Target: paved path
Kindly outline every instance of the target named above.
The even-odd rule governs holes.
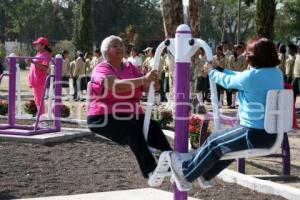
[[[83,194],[77,195],[59,196],[49,197],[37,198],[21,199],[24,200],[171,200],[173,199],[173,195],[172,193],[150,188],[144,188],[146,189],[127,190],[119,191],[107,192],[97,193]],[[198,200],[194,198],[193,198],[189,198],[189,200]]]

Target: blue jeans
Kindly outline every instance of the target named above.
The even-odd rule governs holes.
[[[247,128],[248,127],[239,126],[225,131],[220,131],[213,133],[209,136],[205,142],[197,151],[194,157],[190,160],[183,163],[183,172],[185,177],[188,181],[192,182],[198,178],[199,176],[203,176],[205,180],[210,180],[231,164],[235,160],[220,160],[222,156],[228,153],[243,150],[257,148],[269,148],[274,144],[276,140],[277,134],[268,134],[265,130],[261,129]]]

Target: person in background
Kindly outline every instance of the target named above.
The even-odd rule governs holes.
[[[143,124],[145,115],[140,102],[142,91],[148,91],[149,83],[153,81],[155,90],[159,90],[158,74],[156,70],[153,70],[144,75],[134,66],[129,62],[123,62],[125,47],[123,40],[119,37],[113,35],[104,39],[101,45],[101,51],[106,61],[101,62],[92,72],[90,89],[90,100],[88,103],[88,112],[87,123],[90,130],[94,133],[105,137],[121,145],[128,145],[136,158],[141,171],[144,178],[148,178],[156,167],[157,165],[154,157],[150,151],[148,145],[159,150],[164,151],[172,150],[170,145],[160,126],[156,121],[152,120],[150,122],[148,138],[145,139],[143,132]]]
[[[84,66],[86,66],[85,73],[86,75],[90,76],[91,73],[93,68],[92,66],[92,62],[93,56],[92,52],[86,52],[84,57],[86,65]]]
[[[37,53],[36,52],[35,58],[45,58],[43,59],[27,59],[26,62],[30,65],[30,69],[28,77],[28,83],[29,87],[33,90],[34,100],[35,103],[37,107],[38,111],[41,115],[45,113],[43,100],[43,93],[46,83],[46,79],[48,74],[47,72],[49,68],[49,64],[51,59],[51,55],[52,51],[49,45],[48,39],[44,37],[40,37],[32,43]]]
[[[63,59],[62,72],[62,88],[66,88],[66,93],[68,98],[69,96],[69,100],[71,100],[69,94],[70,96],[69,84],[70,86],[69,82],[71,71],[69,56],[69,51],[67,50],[63,50],[62,55]]]
[[[223,41],[222,43],[222,47],[223,51],[222,49],[224,56],[225,54],[226,60],[227,62],[229,58],[232,54],[233,56],[233,54],[229,47],[229,43],[227,41]],[[227,64],[226,62],[225,64]]]
[[[164,84],[160,86],[164,88],[163,89],[165,93],[166,94],[170,92],[170,86],[169,82],[170,80],[170,76],[169,65],[170,65],[168,56],[168,52],[166,52],[165,56],[163,58],[163,70],[165,74],[165,77]]]
[[[166,48],[162,53],[162,55],[161,55],[159,64],[158,69],[159,81],[161,88],[160,86],[159,94],[156,94],[160,97],[157,97],[158,99],[157,105],[158,104],[159,106],[160,102],[167,102],[166,93],[164,89],[166,88],[162,87],[165,85],[165,72],[163,67],[165,56],[166,58]],[[154,66],[154,59],[153,57],[153,62],[151,67],[152,67],[153,70]],[[152,53],[155,54],[155,53],[156,52]]]
[[[204,66],[207,61],[207,57],[206,57],[204,49],[201,46],[197,51],[195,55],[194,62],[193,62],[195,66],[194,67],[195,72],[194,73],[194,79],[196,83],[196,96],[199,103],[197,107],[197,108],[196,112],[201,113],[205,113],[204,100],[204,94],[206,86],[207,80],[206,81],[207,75],[207,74],[208,73],[204,72]]]
[[[74,76],[73,78],[73,74],[74,72],[77,56],[78,58],[77,53],[76,51],[74,58],[74,60],[70,62],[70,77],[72,81],[73,93],[73,99],[75,100],[77,97],[77,86],[76,84],[77,80]]]
[[[245,59],[244,51],[242,46],[240,45],[235,45],[234,48],[234,54],[230,56],[227,64],[227,68],[231,70],[241,72],[247,69],[247,65]],[[233,89],[229,91],[232,93],[231,104],[227,104],[229,105],[229,108],[234,109],[236,105],[235,104],[236,100],[236,96],[237,90]],[[230,102],[231,101],[227,102],[230,103]]]
[[[166,73],[166,77],[167,77],[165,81],[165,92],[166,92],[169,99],[173,98],[174,88],[175,83],[174,76],[174,70],[175,60],[172,54],[167,50],[167,52],[165,56],[164,57],[163,64],[163,68]],[[171,103],[170,101],[169,103]]]
[[[216,49],[216,55],[214,55],[213,60],[213,62],[214,66],[218,66],[224,68],[226,67],[226,57],[224,53],[223,54],[223,50],[222,46],[218,46]],[[217,84],[217,88],[219,103],[219,107],[221,107],[223,106],[224,96],[224,90],[226,89],[221,86]]]
[[[91,69],[92,69],[101,62],[103,61],[103,58],[99,49],[97,49],[94,51],[94,55],[91,62]]]
[[[300,49],[298,45],[298,50],[296,56],[294,64],[293,75],[293,80],[292,84],[293,84],[294,97],[294,101],[296,104],[296,99],[300,92]]]
[[[86,69],[84,55],[82,51],[77,51],[77,57],[75,63],[75,65],[73,73],[73,78],[76,80],[74,86],[75,86],[74,89],[75,93],[74,94],[74,99],[75,101],[79,101],[79,100],[83,99],[83,94],[81,88],[82,87],[81,84],[82,83],[85,81],[85,73]]]
[[[246,50],[246,46],[245,42],[242,42],[242,41],[237,44],[239,45],[243,48],[242,49],[243,54]]]
[[[142,65],[142,72],[143,74],[147,74],[152,69],[151,66],[153,62],[154,53],[152,53],[156,51],[153,48],[149,47],[147,47],[144,51],[144,52],[146,55],[147,56]]]
[[[278,48],[278,57],[280,61],[280,64],[278,66],[281,70],[284,76],[284,80],[286,81],[285,71],[286,55],[286,46],[284,44],[280,44]]]
[[[288,47],[288,53],[289,53],[288,57],[286,61],[285,68],[286,82],[290,84],[292,83],[294,67],[295,60],[296,56],[295,56],[297,52],[297,46],[293,44],[289,44]]]
[[[128,60],[130,53],[126,47],[126,50],[124,54],[123,61],[124,62],[128,62]]]
[[[131,56],[128,59],[129,62],[135,66],[140,70],[142,71],[142,59],[138,56],[138,52],[137,48],[133,47],[132,46],[130,53]]]
[[[91,52],[87,52],[85,55],[85,76],[82,83],[81,84],[81,88],[82,86],[81,90],[87,90],[87,85],[90,80],[92,70],[93,70],[92,62],[93,58],[93,53]],[[82,98],[81,101],[83,101],[86,99]]]

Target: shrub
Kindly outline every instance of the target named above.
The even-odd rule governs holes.
[[[24,110],[25,112],[34,116],[37,114],[37,107],[34,101],[33,100],[29,100],[31,101],[25,103],[24,108]]]
[[[61,112],[61,117],[66,118],[70,116],[70,108],[67,106],[63,104],[61,106],[60,104]],[[52,113],[54,113],[54,106],[52,109]]]
[[[5,100],[0,99],[0,115],[6,115],[8,112],[8,102]]]
[[[160,114],[158,122],[160,124],[162,128],[166,128],[167,125],[173,121],[173,117],[172,112],[171,110],[163,110],[159,112],[161,113]]]
[[[67,106],[63,104],[62,106],[61,104],[61,117],[65,118],[70,116],[70,108]]]

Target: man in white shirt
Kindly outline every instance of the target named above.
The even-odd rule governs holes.
[[[130,55],[131,55],[128,59],[129,63],[130,62],[139,69],[141,70],[142,63],[142,59],[138,56],[138,53],[137,48],[133,47],[131,49]]]

